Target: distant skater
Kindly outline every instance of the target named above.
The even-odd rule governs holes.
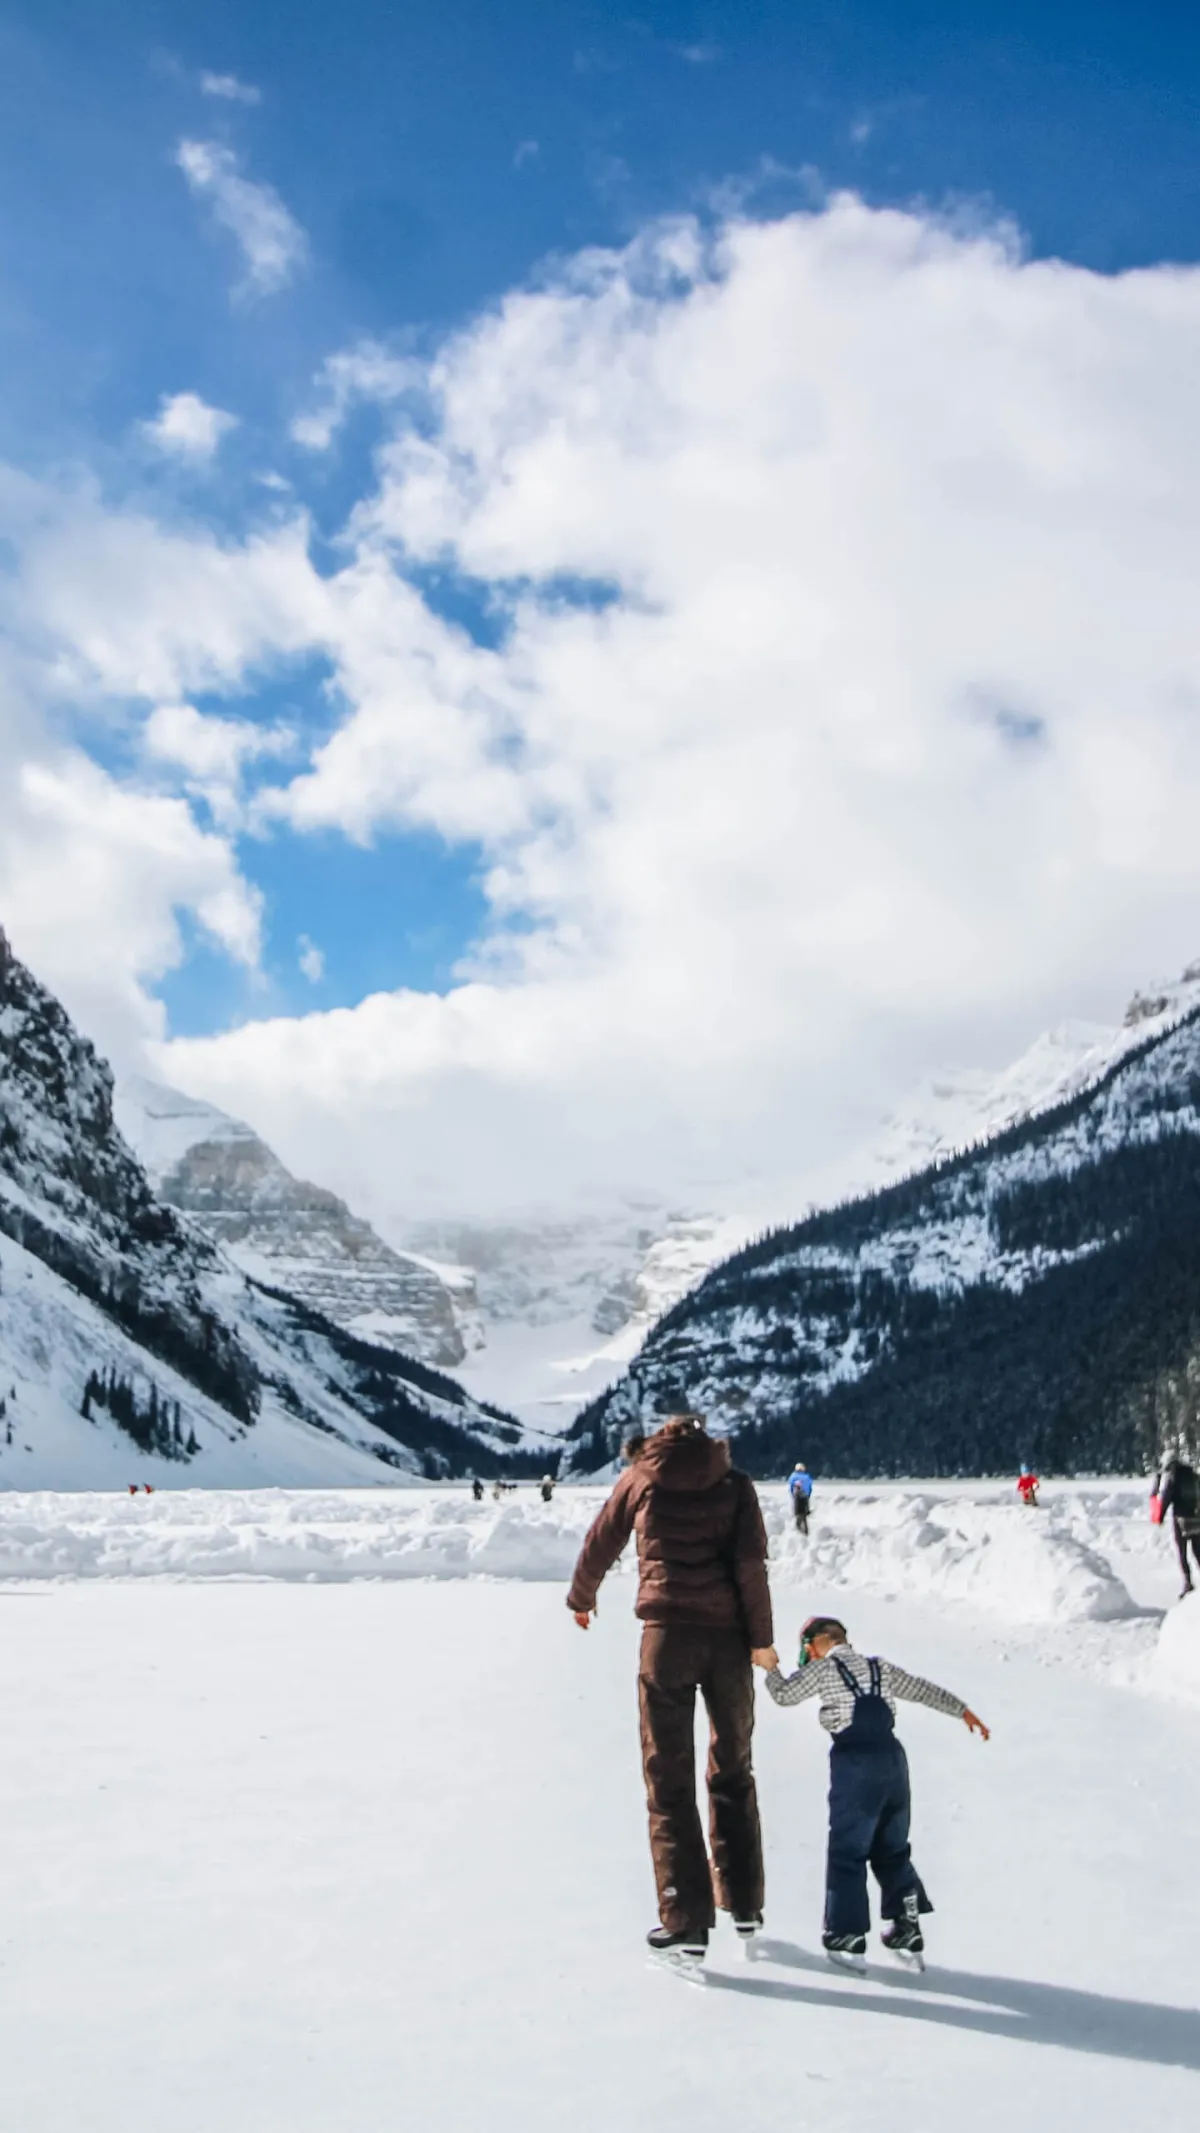
[[[1170,1511],[1183,1581],[1180,1598],[1194,1590],[1188,1551],[1190,1547],[1193,1560],[1200,1566],[1200,1481],[1193,1467],[1175,1451],[1167,1455],[1155,1485],[1159,1521],[1164,1521]]]
[[[894,1730],[897,1698],[919,1703],[957,1718],[986,1740],[990,1731],[958,1696],[881,1658],[861,1656],[850,1644],[844,1625],[834,1617],[816,1615],[803,1626],[798,1670],[786,1679],[777,1668],[767,1675],[767,1689],[781,1707],[819,1697],[819,1721],[832,1737],[830,1757],[829,1828],[823,1946],[832,1961],[857,1967],[865,1956],[870,1919],[867,1879],[868,1863],[879,1884],[884,1946],[899,1956],[920,1960],[924,1946],[920,1917],[933,1909],[912,1861],[909,1839],[911,1803],[907,1758]]]
[[[549,1475],[543,1475],[540,1485],[540,1491],[543,1502],[549,1504],[552,1500],[555,1486],[553,1478]]]
[[[1022,1465],[1020,1476],[1017,1483],[1017,1491],[1024,1506],[1032,1508],[1038,1507],[1038,1493],[1040,1486],[1039,1478],[1028,1465]]]
[[[566,1601],[581,1629],[589,1628],[599,1585],[635,1533],[640,1576],[635,1611],[644,1624],[639,1667],[641,1743],[660,1924],[646,1938],[656,1954],[683,1965],[702,1962],[718,1906],[730,1910],[739,1935],[749,1940],[762,1925],[763,1857],[751,1748],[754,1717],[753,1666],[777,1667],[766,1566],[767,1542],[757,1496],[750,1478],[732,1467],[728,1442],[708,1436],[698,1415],[678,1415],[650,1438],[634,1437],[625,1448],[629,1464],[586,1535]],[[696,1799],[694,1715],[698,1688],[710,1720],[707,1777],[711,1858],[707,1855]]]
[[[471,1487],[472,1495],[475,1502],[479,1502],[483,1500],[484,1492],[484,1486],[482,1480],[477,1476],[472,1478]]]
[[[798,1461],[789,1479],[788,1484],[792,1504],[795,1527],[801,1534],[808,1535],[809,1513],[812,1490],[812,1479],[805,1465]]]

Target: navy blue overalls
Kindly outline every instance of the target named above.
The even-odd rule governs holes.
[[[909,1841],[910,1793],[906,1755],[895,1735],[893,1714],[884,1696],[878,1659],[869,1659],[870,1685],[863,1689],[848,1666],[830,1654],[855,1702],[851,1725],[833,1737],[831,1749],[825,1931],[832,1935],[865,1934],[871,1926],[866,1877],[868,1862],[880,1885],[882,1917],[889,1920],[902,1916],[904,1897],[915,1889],[922,1913],[933,1909],[912,1863]]]

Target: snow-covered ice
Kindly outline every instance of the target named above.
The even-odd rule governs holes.
[[[818,1494],[810,1563],[786,1528],[781,1492],[766,1491],[782,1650],[812,1607],[838,1604],[859,1641],[955,1687],[994,1725],[988,1746],[924,1709],[901,1711],[915,1782],[917,1856],[936,1903],[924,1980],[875,1963],[865,1982],[831,1975],[818,1960],[825,1742],[810,1711],[760,1706],[757,1759],[768,1854],[768,1938],[753,1965],[719,1927],[703,1992],[649,1969],[640,1940],[653,1915],[637,1748],[631,1575],[611,1579],[587,1638],[565,1613],[560,1573],[602,1491],[565,1489],[544,1509],[529,1492],[475,1507],[454,1490],[4,1499],[0,1523],[4,1756],[0,1760],[0,2055],[4,2133],[381,2133],[562,2133],[825,2129],[830,2133],[1051,2133],[1080,2122],[1096,2133],[1191,2126],[1200,2049],[1192,1878],[1174,1867],[1193,1825],[1200,1716],[1155,1650],[1177,1576],[1168,1537],[1148,1526],[1143,1485],[1048,1486],[1045,1513],[1020,1513],[1000,1487],[833,1489]],[[1168,1615],[1161,1653],[1191,1641],[1190,1600]],[[1088,1577],[1131,1594],[1117,1619],[1096,1608]],[[991,1567],[972,1581],[960,1569],[972,1545]]]

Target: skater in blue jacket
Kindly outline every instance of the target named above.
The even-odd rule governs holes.
[[[807,1535],[810,1504],[813,1484],[811,1476],[803,1463],[798,1462],[787,1482],[792,1503],[794,1520],[798,1531]]]
[[[832,1960],[858,1966],[865,1955],[870,1918],[867,1884],[868,1863],[879,1883],[882,1916],[889,1923],[881,1938],[895,1954],[920,1960],[924,1945],[920,1918],[933,1908],[912,1862],[909,1835],[911,1801],[907,1758],[894,1730],[896,1699],[920,1703],[960,1719],[986,1740],[990,1731],[959,1697],[882,1659],[863,1657],[851,1647],[844,1625],[834,1617],[816,1615],[803,1626],[798,1670],[786,1679],[777,1667],[766,1675],[766,1685],[775,1703],[787,1706],[818,1696],[820,1722],[831,1735],[830,1820],[823,1946]]]

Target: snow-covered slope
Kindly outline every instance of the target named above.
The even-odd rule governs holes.
[[[687,1212],[645,1202],[567,1222],[423,1226],[405,1234],[412,1248],[471,1267],[478,1340],[461,1371],[465,1381],[526,1415],[566,1420],[621,1374],[658,1320],[767,1226],[762,1212]],[[970,1148],[1092,1086],[1126,1055],[1200,1004],[1200,965],[1193,965],[1180,980],[1136,994],[1121,1024],[1064,1023],[1038,1037],[1015,1062],[1000,1071],[967,1069],[931,1077],[885,1120],[869,1142],[833,1167],[823,1181],[796,1179],[789,1198],[775,1181],[764,1203],[792,1217],[814,1200],[819,1205],[876,1189],[962,1149]]]
[[[862,1191],[911,1173],[944,1156],[986,1140],[1023,1119],[1058,1104],[1095,1083],[1131,1051],[1200,1005],[1200,963],[1189,965],[1180,979],[1134,994],[1120,1026],[1067,1021],[1038,1036],[1018,1059],[999,1073],[968,1069],[939,1074],[919,1086],[883,1123],[880,1135],[849,1167],[844,1189]]]
[[[763,1212],[686,1210],[632,1195],[573,1215],[522,1216],[507,1222],[433,1221],[388,1226],[387,1241],[329,1191],[294,1179],[251,1128],[201,1101],[146,1080],[130,1080],[117,1090],[118,1120],[164,1198],[192,1213],[247,1272],[295,1294],[353,1332],[392,1343],[432,1363],[451,1366],[477,1399],[496,1401],[545,1430],[560,1431],[628,1365],[655,1323],[718,1266],[764,1230]],[[1122,1025],[1065,1023],[1039,1037],[1002,1072],[968,1069],[932,1076],[883,1122],[879,1133],[817,1180],[774,1181],[764,1202],[779,1217],[879,1187],[960,1149],[968,1148],[1090,1086],[1127,1053],[1200,1002],[1200,965],[1180,980],[1136,995]]]
[[[0,1486],[69,1485],[88,1479],[360,1482],[385,1467],[406,1475],[545,1462],[545,1446],[513,1420],[472,1400],[455,1382],[390,1349],[358,1340],[294,1297],[262,1287],[242,1273],[202,1231],[154,1197],[145,1173],[113,1123],[111,1074],[56,1001],[14,957],[0,934],[0,1390]]]
[[[405,1242],[437,1263],[450,1280],[467,1269],[467,1303],[461,1316],[470,1350],[458,1373],[472,1390],[550,1428],[565,1428],[583,1403],[612,1379],[658,1317],[754,1231],[741,1220],[687,1215],[650,1202],[628,1201],[575,1217],[526,1218],[503,1224],[425,1223],[405,1231]]]
[[[1192,1440],[1200,1424],[1200,1013],[1200,1008],[1125,1053],[1099,1084],[961,1156],[767,1237],[722,1266],[658,1324],[621,1384],[576,1424],[580,1467],[610,1458],[622,1433],[668,1406],[698,1406],[733,1434],[758,1472],[800,1454],[839,1473],[996,1472],[1027,1456],[1051,1466],[1133,1465],[1150,1460],[1167,1432]]]
[[[453,1366],[476,1397],[499,1403],[559,1430],[635,1351],[651,1324],[717,1262],[746,1241],[754,1226],[736,1219],[690,1217],[648,1202],[621,1203],[574,1218],[529,1216],[503,1223],[429,1222],[397,1227],[394,1247],[327,1189],[294,1178],[253,1128],[201,1100],[143,1077],[128,1077],[115,1090],[117,1124],[146,1167],[159,1198],[190,1215],[249,1275],[295,1295],[356,1335],[392,1344],[437,1366]]]
[[[393,1250],[334,1193],[294,1177],[250,1126],[179,1091],[139,1076],[120,1082],[113,1101],[117,1124],[143,1163],[160,1199],[192,1216],[247,1274],[292,1294],[355,1334],[391,1345],[441,1368],[460,1363],[466,1351],[458,1314],[469,1315],[470,1300],[459,1283],[457,1294],[430,1264]]]

